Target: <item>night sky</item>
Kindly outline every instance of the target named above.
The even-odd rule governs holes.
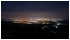
[[[40,18],[53,19],[69,19],[69,1],[1,1],[1,18],[8,18],[17,19],[21,19],[34,18]]]

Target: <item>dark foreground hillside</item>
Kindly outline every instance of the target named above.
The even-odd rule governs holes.
[[[53,27],[53,24],[47,24],[49,25],[45,24],[36,24],[38,25],[34,24],[36,25],[32,24],[28,25],[29,24],[21,24],[9,22],[3,21],[1,21],[1,38],[4,39],[69,39],[69,25],[59,25],[59,27],[57,28]],[[47,26],[49,27],[44,29],[46,30],[41,30],[43,29],[41,28],[45,26]]]

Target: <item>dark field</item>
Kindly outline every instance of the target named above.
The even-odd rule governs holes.
[[[53,27],[54,24],[20,24],[22,23],[18,24],[20,23],[15,23],[3,21],[1,21],[1,39],[69,39],[69,25],[59,25],[58,28]],[[48,30],[46,27],[45,30],[42,30],[42,26],[43,28],[44,26],[48,26]]]

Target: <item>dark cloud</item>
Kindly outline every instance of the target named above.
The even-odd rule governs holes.
[[[2,17],[11,18],[55,18],[60,19],[58,18],[67,19],[69,18],[69,1],[1,1],[1,15]]]

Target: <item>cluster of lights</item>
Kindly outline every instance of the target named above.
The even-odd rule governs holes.
[[[30,21],[37,20],[35,21],[42,20],[52,21],[56,22],[58,20],[64,20],[62,19],[29,19]],[[13,20],[16,21],[24,21],[22,20]]]

